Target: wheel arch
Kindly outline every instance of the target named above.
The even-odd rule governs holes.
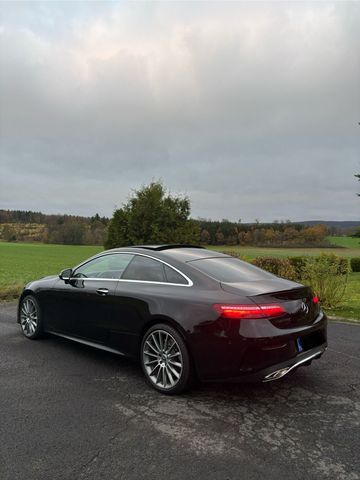
[[[139,335],[140,341],[141,343],[142,341],[144,336],[147,331],[148,330],[154,325],[161,323],[166,324],[176,329],[178,333],[182,336],[184,341],[188,344],[186,337],[186,333],[182,326],[172,318],[168,316],[164,315],[154,315],[145,323],[141,330]]]

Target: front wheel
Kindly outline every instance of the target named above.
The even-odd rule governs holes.
[[[141,362],[144,373],[149,383],[157,390],[162,393],[169,394],[178,394],[185,390],[189,383],[191,374],[190,357],[185,342],[179,333],[173,328],[166,324],[157,324],[150,328],[144,336],[141,347]]]
[[[40,307],[38,302],[35,297],[31,295],[27,295],[22,299],[20,307],[20,324],[22,332],[24,336],[30,339],[35,339],[39,337],[42,333],[41,320],[41,316]]]

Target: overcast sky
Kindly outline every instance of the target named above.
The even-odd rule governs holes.
[[[127,200],[133,189],[160,177],[172,193],[185,193],[191,198],[193,217],[226,218],[243,221],[285,219],[360,220],[360,184],[354,177],[360,167],[360,2],[286,2],[188,2],[131,3],[77,2],[0,2],[0,49],[0,208],[38,210],[49,213],[99,214],[110,216],[114,208]]]

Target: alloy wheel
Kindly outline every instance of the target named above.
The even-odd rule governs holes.
[[[20,322],[22,330],[25,336],[30,337],[34,335],[37,329],[38,325],[38,314],[37,307],[34,300],[29,297],[24,299],[21,307],[20,318]]]
[[[144,367],[149,379],[155,386],[165,390],[173,389],[180,379],[183,371],[183,359],[180,347],[174,337],[169,333],[164,330],[159,329],[151,332],[146,339],[143,345],[143,361]]]

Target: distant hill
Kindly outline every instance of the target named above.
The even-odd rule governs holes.
[[[78,223],[87,225],[96,220],[101,222],[106,225],[109,220],[107,217],[101,217],[97,214],[91,217],[79,216],[80,215],[57,214],[45,214],[41,212],[18,210],[10,210],[0,209],[0,224],[14,223],[27,224],[60,224],[77,222]]]
[[[109,220],[107,217],[101,217],[97,214],[92,217],[88,217],[75,215],[59,214],[45,214],[41,212],[18,210],[10,210],[0,209],[0,224],[5,223],[30,223],[37,224],[60,223],[65,223],[68,221],[76,221],[82,223],[88,224],[94,219],[102,221],[102,223],[107,224]],[[309,221],[283,222],[260,222],[260,225],[273,225],[289,223],[295,225],[299,225],[312,226],[322,224],[330,228],[349,229],[360,226],[360,221],[338,221],[316,220],[307,220]],[[253,226],[257,224],[254,222],[245,222],[241,225],[248,226]],[[228,222],[228,220],[223,220],[216,222],[220,224]],[[199,218],[200,224],[203,219]],[[229,222],[234,224],[237,222]]]

